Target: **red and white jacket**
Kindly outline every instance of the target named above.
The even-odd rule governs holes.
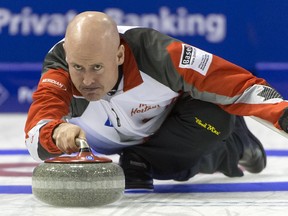
[[[279,118],[288,104],[281,96],[262,79],[254,76],[246,70],[217,56],[151,29],[135,27],[119,27],[118,28],[122,43],[125,47],[125,61],[121,68],[123,75],[115,94],[106,96],[98,101],[90,102],[84,99],[71,82],[63,48],[63,40],[58,43],[50,50],[45,59],[41,78],[37,89],[33,95],[33,102],[29,111],[25,128],[26,136],[26,145],[32,157],[36,160],[42,160],[62,153],[53,142],[52,135],[54,128],[62,122],[69,122],[80,126],[86,133],[89,145],[97,152],[107,154],[114,154],[124,147],[142,143],[158,129],[175,103],[175,99],[183,92],[187,92],[194,98],[217,104],[226,111],[232,114],[247,116],[253,115],[269,121],[280,129],[278,122]]]

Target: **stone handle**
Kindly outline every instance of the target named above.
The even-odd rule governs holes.
[[[86,140],[81,138],[76,138],[75,142],[77,146],[81,149],[85,149],[89,148],[90,150],[90,147]]]

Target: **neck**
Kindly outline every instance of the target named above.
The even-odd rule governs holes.
[[[115,94],[118,88],[118,87],[123,75],[122,67],[121,64],[118,68],[118,78],[116,83],[112,89],[106,94],[110,96],[111,96]]]

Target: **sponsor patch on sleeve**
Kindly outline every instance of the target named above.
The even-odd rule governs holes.
[[[42,81],[42,83],[48,83],[58,87],[64,90],[67,90],[66,86],[60,82],[53,79],[48,78],[44,78]]]
[[[186,44],[182,44],[182,52],[180,61],[179,66],[181,68],[189,68],[194,70],[200,73],[205,76],[211,64],[213,55],[212,54],[195,47]]]

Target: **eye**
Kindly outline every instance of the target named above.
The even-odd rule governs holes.
[[[74,67],[73,68],[78,71],[80,71],[84,68],[81,66],[76,64],[72,66]]]
[[[99,64],[100,65],[96,64],[98,65],[94,65],[93,69],[96,71],[97,71],[101,70],[103,66]]]

